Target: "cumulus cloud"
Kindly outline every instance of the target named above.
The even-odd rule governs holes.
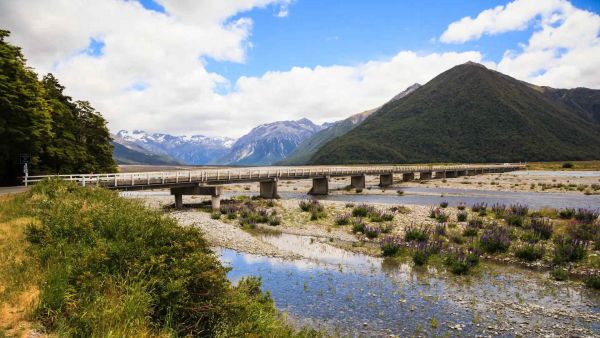
[[[485,34],[492,35],[515,30],[521,30],[533,26],[534,32],[526,43],[521,44],[520,49],[506,51],[497,66],[497,70],[523,80],[540,85],[569,88],[578,86],[600,88],[600,18],[597,14],[576,8],[566,1],[562,0],[517,0],[505,5],[482,11],[476,18],[466,17],[449,25],[447,29],[440,37],[440,41],[448,43],[460,43],[479,38]]]
[[[352,65],[337,65],[309,67],[294,67],[286,71],[271,71],[257,77],[241,77],[233,83],[219,74],[208,71],[205,65],[207,58],[224,61],[244,63],[249,46],[254,22],[242,14],[249,9],[269,7],[279,18],[288,15],[290,0],[156,0],[167,13],[146,10],[136,1],[111,0],[101,1],[67,0],[33,0],[27,1],[9,0],[0,2],[0,22],[13,33],[9,40],[22,47],[31,65],[40,73],[53,72],[67,88],[67,93],[77,99],[87,99],[107,118],[111,130],[140,129],[178,134],[194,134],[240,136],[258,124],[281,120],[307,117],[319,123],[345,118],[351,114],[378,106],[415,82],[424,83],[448,68],[467,61],[479,62],[522,79],[557,86],[585,85],[600,88],[599,66],[588,58],[591,52],[599,56],[597,43],[598,15],[578,10],[563,1],[551,1],[537,12],[529,9],[530,2],[518,0],[506,6],[492,10],[498,17],[505,17],[504,11],[528,12],[514,22],[504,19],[493,19],[503,24],[501,30],[480,22],[479,17],[470,20],[477,23],[480,33],[470,38],[523,27],[536,17],[540,17],[540,28],[520,51],[508,51],[498,64],[484,60],[480,51],[429,53],[401,51],[389,58]],[[231,89],[223,95],[222,88]]]

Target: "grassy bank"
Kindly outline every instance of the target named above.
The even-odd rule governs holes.
[[[201,233],[194,228],[182,227],[160,213],[149,210],[137,202],[120,198],[115,193],[103,189],[81,188],[65,182],[47,181],[35,186],[31,192],[1,201],[0,206],[0,284],[0,299],[3,313],[16,313],[11,319],[2,315],[0,335],[15,335],[21,328],[63,336],[114,336],[118,337],[191,336],[219,337],[264,336],[290,337],[295,336],[317,336],[317,332],[306,330],[298,331],[291,327],[277,311],[269,294],[262,293],[260,279],[245,278],[234,287],[226,278],[227,270],[210,250]]]
[[[592,171],[596,171],[600,170],[600,160],[593,161],[576,161],[554,162],[533,162],[527,163],[526,168],[529,170],[559,170]]]

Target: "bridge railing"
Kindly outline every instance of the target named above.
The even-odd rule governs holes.
[[[116,188],[123,187],[160,185],[201,182],[205,183],[214,182],[225,182],[256,181],[275,178],[282,179],[309,178],[313,177],[390,174],[422,172],[432,172],[501,169],[512,170],[525,169],[525,164],[488,164],[484,165],[450,165],[444,166],[440,165],[422,166],[375,166],[355,167],[351,166],[335,167],[297,167],[291,168],[281,167],[265,168],[211,169],[176,171],[149,172],[131,173],[91,174],[49,175],[27,176],[25,184],[34,184],[46,178],[54,177],[76,182],[81,186],[94,185]]]

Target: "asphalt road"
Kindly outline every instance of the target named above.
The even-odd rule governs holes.
[[[12,187],[0,187],[0,196],[13,194],[20,193],[24,192],[30,189],[30,187],[20,186],[14,186]]]

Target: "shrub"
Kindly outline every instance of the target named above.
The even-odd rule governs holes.
[[[382,233],[386,233],[386,234],[391,232],[393,228],[393,225],[390,223],[379,226]]]
[[[506,252],[511,244],[511,239],[506,228],[504,227],[493,227],[491,228],[485,229],[480,239],[480,246],[484,251],[489,253]]]
[[[569,169],[574,168],[574,164],[570,162],[566,162],[562,164],[562,168]]]
[[[545,251],[543,246],[541,245],[528,244],[524,244],[515,249],[515,256],[520,259],[527,261],[533,261],[541,259],[543,256]]]
[[[311,201],[307,200],[303,200],[299,202],[299,206],[302,211],[307,212],[310,210],[311,205]]]
[[[435,234],[439,236],[445,236],[446,234],[446,224],[444,223],[437,223],[435,227]]]
[[[585,241],[590,241],[596,239],[600,234],[600,223],[573,223],[569,225],[568,232],[570,234],[571,238],[580,240]]]
[[[506,205],[502,204],[496,203],[491,208],[492,213],[494,214],[496,218],[501,218],[505,215],[506,211]]]
[[[479,229],[483,227],[483,220],[480,218],[470,218],[467,225],[474,228]]]
[[[372,212],[375,208],[366,204],[361,204],[359,205],[354,207],[352,211],[352,216],[357,217],[367,217],[371,211]]]
[[[419,266],[424,265],[432,254],[439,254],[441,250],[442,246],[441,240],[428,243],[424,242],[419,242],[413,246],[413,253],[412,258],[414,263]]]
[[[486,210],[487,208],[487,204],[482,202],[480,203],[476,203],[472,205],[471,210],[474,212],[480,212],[482,210]]]
[[[459,222],[463,222],[467,221],[468,215],[469,214],[465,211],[459,211],[457,214],[457,221]]]
[[[461,250],[459,250],[448,253],[444,261],[444,262],[449,268],[452,273],[460,275],[463,274],[467,274],[471,268],[475,267],[479,262],[479,255],[476,251],[466,253]]]
[[[461,202],[457,205],[457,209],[463,211],[461,210],[465,210],[466,208],[466,204],[465,204],[462,202]]]
[[[365,223],[362,218],[357,218],[352,221],[352,231],[355,233],[364,233],[365,229]]]
[[[480,209],[478,213],[478,216],[483,217],[487,216],[487,209]]]
[[[365,226],[364,228],[364,232],[367,237],[367,238],[372,239],[377,238],[381,232],[380,228],[379,227]]]
[[[235,212],[230,212],[228,213],[227,214],[227,219],[232,220],[236,218],[237,216]]]
[[[352,203],[346,203],[345,206],[347,208],[353,208],[354,206],[354,204]]]
[[[574,213],[574,217],[577,221],[585,223],[594,223],[598,218],[600,214],[599,213],[598,209],[594,210],[591,209],[579,208],[575,214]]]
[[[380,240],[380,246],[382,253],[382,255],[388,257],[397,255],[402,247],[402,241],[400,237],[394,236],[386,236]]]
[[[342,214],[335,217],[334,223],[337,225],[348,225],[350,222],[350,215],[346,213],[347,214]]]
[[[525,216],[527,216],[529,209],[527,205],[521,204],[511,204],[509,208],[510,214],[516,215],[524,217]]]
[[[447,201],[443,201],[440,203],[440,207],[443,208],[447,208],[449,204]]]
[[[438,208],[432,208],[434,207],[430,208],[429,213],[429,217],[435,219],[440,211]]]
[[[508,225],[510,225],[518,227],[522,227],[524,222],[524,217],[517,214],[512,214],[512,213],[505,216],[505,220]]]
[[[392,212],[397,212],[401,214],[408,214],[412,211],[407,207],[403,206],[396,206],[389,208],[389,211]]]
[[[549,221],[551,220],[540,218],[532,218],[531,223],[531,227],[534,232],[539,235],[540,238],[545,240],[549,239],[552,235],[553,231],[553,226],[552,222]]]
[[[406,228],[405,233],[404,240],[408,242],[414,241],[423,242],[427,241],[429,238],[430,232],[428,227],[424,226],[416,226],[412,224]]]
[[[398,195],[403,195],[404,193],[404,191],[399,189],[396,191]]]
[[[523,232],[520,238],[523,241],[529,243],[536,243],[540,241],[541,239],[540,234],[537,233],[533,231],[526,231],[524,232]]]
[[[472,237],[477,236],[478,232],[479,229],[469,224],[467,224],[467,225],[463,231],[463,236],[470,237]]]
[[[576,239],[569,238],[562,236],[555,239],[553,263],[558,264],[563,264],[568,262],[572,262],[581,260],[585,257],[586,251],[586,246],[584,241]]]
[[[271,226],[277,226],[281,224],[282,220],[281,216],[275,214],[271,214],[268,219],[268,224]]]
[[[566,269],[560,268],[554,268],[550,273],[551,277],[556,280],[559,281],[564,281],[568,279],[569,277],[569,273]]]
[[[221,218],[221,212],[212,212],[211,215],[211,219],[217,220]]]
[[[591,275],[585,279],[585,285],[591,288],[596,289],[600,289],[600,275]]]

